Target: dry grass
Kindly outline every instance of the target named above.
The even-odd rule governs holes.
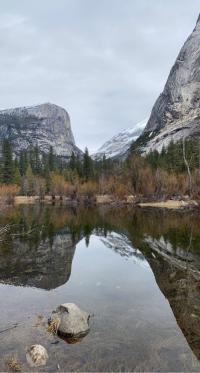
[[[48,332],[53,334],[56,335],[58,330],[60,320],[59,322],[59,319],[54,318],[56,319],[50,320],[47,330]]]
[[[14,372],[20,372],[22,371],[22,367],[20,363],[18,362],[16,357],[13,357],[9,358],[6,362],[6,364],[9,368],[11,370]]]
[[[14,197],[19,194],[20,189],[19,186],[18,186],[14,184],[0,184],[0,202],[3,203],[12,203],[14,201]]]
[[[88,181],[81,184],[81,182],[78,187],[78,195],[81,196],[85,196],[92,197],[96,195],[98,191],[98,184],[96,182],[92,181]]]

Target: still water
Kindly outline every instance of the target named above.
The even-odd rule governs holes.
[[[199,227],[200,219],[197,213],[170,212],[104,208],[100,209],[71,209],[60,206],[35,206],[11,207],[0,214],[0,226],[9,225],[9,232],[3,236],[0,247],[0,372],[7,371],[6,361],[14,355],[22,365],[22,371],[111,371],[200,371],[200,234]],[[90,333],[77,344],[69,344],[47,332],[47,319],[58,305],[72,301],[92,315],[90,322]],[[25,355],[27,347],[36,343],[45,346],[50,356],[46,366],[33,369],[28,366]]]

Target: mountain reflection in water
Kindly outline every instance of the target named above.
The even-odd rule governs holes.
[[[57,288],[69,281],[77,244],[84,238],[87,247],[92,236],[99,237],[106,248],[125,258],[133,260],[143,266],[151,268],[155,277],[158,286],[168,300],[175,317],[180,328],[185,336],[190,347],[198,359],[200,358],[200,246],[199,217],[194,213],[185,215],[180,213],[156,211],[144,211],[140,210],[130,211],[126,209],[117,210],[111,209],[68,209],[61,207],[45,207],[39,206],[24,206],[13,209],[9,209],[5,215],[0,217],[0,225],[10,224],[10,232],[4,238],[4,242],[0,244],[0,282],[4,284],[34,287],[48,290]],[[92,262],[87,264],[92,267]]]
[[[65,229],[56,232],[53,238],[50,239],[49,237],[43,238],[34,245],[31,239],[32,234],[28,237],[20,236],[20,232],[18,232],[18,238],[14,235],[12,238],[9,249],[0,251],[0,281],[9,284],[36,287],[48,290],[56,288],[62,285],[68,281],[71,273],[71,266],[76,246],[76,242],[70,232]],[[38,233],[40,236],[41,232]]]

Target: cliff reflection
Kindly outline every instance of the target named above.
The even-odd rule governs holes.
[[[71,266],[75,248],[75,244],[70,233],[64,230],[56,233],[52,241],[47,238],[34,246],[30,244],[29,240],[25,241],[20,239],[20,236],[12,240],[12,247],[5,251],[0,250],[0,281],[9,284],[37,287],[49,290],[57,287],[68,281],[71,273]]]
[[[61,216],[61,221],[58,221],[59,216],[55,220],[55,216],[50,214],[49,210],[43,210],[37,207],[23,208],[15,211],[14,215],[8,213],[5,219],[5,223],[10,225],[10,232],[5,236],[3,241],[0,246],[0,282],[20,286],[27,286],[36,287],[48,290],[56,288],[60,286],[68,281],[71,273],[72,262],[77,242],[80,237],[62,223],[63,216]]]

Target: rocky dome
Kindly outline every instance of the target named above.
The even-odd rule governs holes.
[[[52,146],[55,154],[64,157],[69,157],[73,151],[76,153],[82,152],[76,147],[69,116],[66,110],[56,105],[49,103],[45,103],[40,105],[27,107],[21,107],[12,109],[2,110],[0,112],[0,140],[9,139],[12,145],[13,151],[15,154],[19,154],[19,152],[32,146],[38,146],[41,151],[45,153],[49,152],[50,147]]]

